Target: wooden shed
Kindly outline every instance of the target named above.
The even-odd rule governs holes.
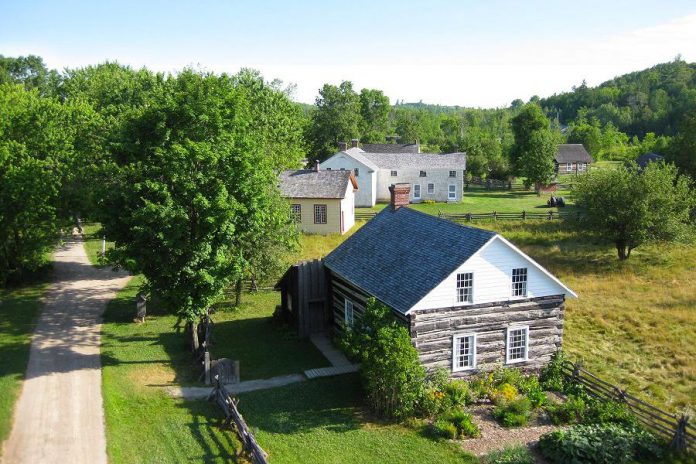
[[[299,337],[306,337],[316,333],[326,332],[330,324],[331,314],[327,299],[328,293],[328,280],[326,276],[326,270],[321,260],[315,260],[298,263],[289,268],[275,286],[274,289],[281,292],[281,309],[280,313],[283,318],[297,327]]]

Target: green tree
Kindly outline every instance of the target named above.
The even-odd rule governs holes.
[[[324,159],[338,151],[338,142],[360,137],[361,113],[361,105],[360,98],[354,90],[351,82],[345,81],[338,86],[326,84],[320,89],[311,118],[311,124],[308,128],[308,134],[309,144],[314,156]]]
[[[647,168],[640,172],[635,166],[629,167],[622,166],[616,169],[593,171],[579,178],[573,193],[578,206],[584,212],[579,226],[594,231],[614,243],[620,260],[629,259],[632,250],[646,242],[656,240],[670,241],[680,239],[688,235],[690,228],[690,211],[696,204],[696,196],[691,189],[691,181],[688,177],[679,175],[676,167],[670,164],[650,163]]]
[[[360,131],[361,133],[360,139],[367,143],[384,143],[388,129],[390,107],[389,98],[385,96],[381,90],[369,89],[362,89],[360,93],[360,113],[362,118]]]
[[[685,115],[679,126],[679,131],[672,140],[667,153],[668,159],[674,162],[684,173],[688,174],[696,179],[696,110],[693,110]]]
[[[59,79],[58,74],[54,71],[49,71],[45,65],[42,58],[34,55],[22,56],[16,58],[0,55],[0,84],[7,83],[23,84],[26,89],[37,89],[44,93],[48,92],[56,83]]]
[[[257,239],[272,235],[275,227],[286,227],[289,222],[288,209],[278,207],[276,158],[267,155],[264,135],[254,126],[252,105],[259,101],[249,97],[249,89],[226,76],[218,76],[185,70],[176,77],[169,77],[147,106],[140,108],[126,125],[116,158],[118,166],[104,181],[104,204],[102,221],[107,235],[115,240],[116,246],[109,256],[115,262],[147,278],[147,289],[157,295],[166,306],[195,325],[225,288],[238,279],[249,267],[247,249]],[[291,154],[295,147],[287,147]]]
[[[514,134],[515,143],[512,150],[511,162],[514,170],[518,175],[526,177],[529,181],[535,185],[535,190],[539,193],[540,186],[551,180],[554,174],[554,158],[557,147],[556,139],[549,129],[549,122],[537,103],[527,103],[511,121],[512,130]]]

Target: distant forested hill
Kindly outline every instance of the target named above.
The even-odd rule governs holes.
[[[685,113],[696,107],[696,63],[689,63],[678,59],[672,62],[657,65],[648,69],[622,75],[591,89],[584,83],[572,91],[542,99],[540,103],[550,117],[557,117],[562,124],[569,124],[579,117],[588,119],[597,118],[602,126],[610,122],[620,131],[630,136],[638,135],[641,139],[648,131],[660,135],[674,135],[680,121]]]

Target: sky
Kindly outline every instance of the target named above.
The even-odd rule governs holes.
[[[592,86],[627,72],[640,70],[681,56],[685,61],[696,62],[696,1],[590,0],[581,1],[495,0],[435,0],[416,2],[405,0],[316,0],[306,1],[212,0],[182,1],[174,0],[64,1],[0,0],[0,54],[7,56],[40,55],[51,69],[75,68],[109,61],[171,73],[188,66],[217,73],[236,73],[241,67],[259,69],[268,80],[277,79],[296,86],[293,99],[312,104],[322,84],[351,80],[356,88],[381,88],[390,100],[476,107],[503,107],[518,97],[525,101],[534,95],[542,97],[569,90],[584,80]]]

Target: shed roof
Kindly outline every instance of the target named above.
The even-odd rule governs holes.
[[[560,164],[565,163],[579,162],[584,163],[592,163],[594,160],[582,144],[559,144],[555,157],[555,161]]]
[[[349,182],[352,182],[354,189],[357,189],[357,183],[353,175],[352,171],[342,171],[291,170],[280,173],[280,189],[282,197],[291,198],[313,198],[340,199],[344,198],[346,193]]]
[[[641,168],[646,168],[649,163],[654,162],[664,161],[664,157],[658,154],[654,153],[647,153],[638,157],[635,162]]]
[[[461,225],[404,207],[394,210],[389,205],[325,258],[325,265],[330,269],[399,312],[404,314],[428,293],[497,234],[486,230]]]

